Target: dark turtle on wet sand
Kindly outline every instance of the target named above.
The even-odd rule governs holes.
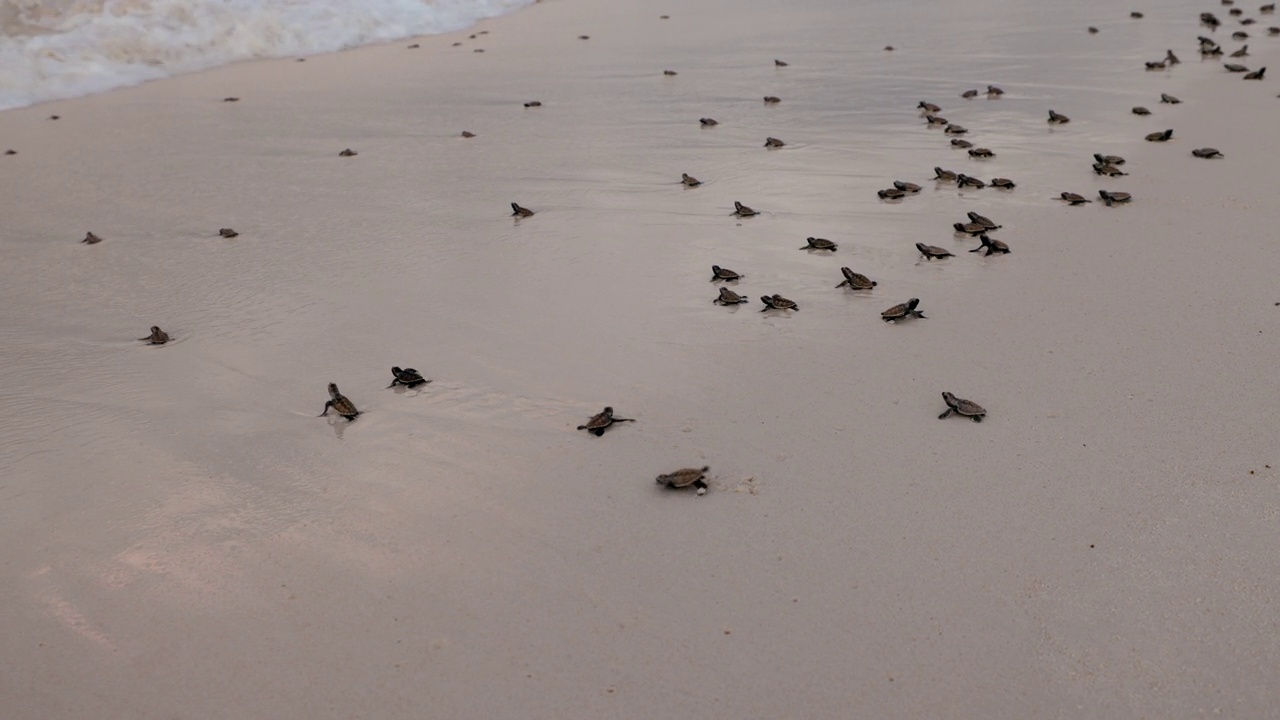
[[[699,120],[701,126],[706,127],[712,127],[718,125],[718,122],[712,118],[704,117]]]
[[[102,242],[104,239],[91,232],[87,232],[85,237],[79,242],[86,244],[96,244]]]
[[[877,191],[877,195],[882,199],[889,200],[896,200],[904,198],[907,195],[905,191],[895,188],[885,188]]]
[[[401,385],[408,388],[414,388],[425,384],[429,382],[414,368],[402,368],[392,366],[391,371],[393,374],[393,382],[386,388],[389,389]]]
[[[776,96],[764,96],[763,101],[766,104],[777,104],[781,102],[780,98]]]
[[[1129,193],[1116,191],[1099,190],[1099,196],[1109,208],[1114,204],[1119,203],[1127,203],[1131,201],[1131,196]]]
[[[701,468],[685,468],[670,473],[657,476],[656,482],[669,488],[676,489],[682,489],[693,486],[698,496],[706,495],[708,486],[704,479],[706,474],[710,470],[708,465]]]
[[[1071,192],[1062,192],[1060,196],[1061,199],[1067,202],[1071,205],[1078,205],[1086,203],[1091,203],[1092,201],[1079,194]]]
[[[967,140],[960,138],[954,138],[949,142],[953,147],[961,149],[967,149],[973,147],[973,143]]]
[[[961,97],[964,99],[971,99],[976,97],[980,94],[978,90],[974,89],[970,89],[961,93]]]
[[[339,156],[342,157],[353,157],[357,155],[357,152],[349,148],[340,151]]]
[[[1118,166],[1126,164],[1125,158],[1115,155],[1103,155],[1100,153],[1094,153],[1093,157],[1098,164],[1108,164]]]
[[[1259,70],[1247,73],[1243,77],[1244,80],[1259,80],[1263,79],[1264,74],[1266,70],[1266,66],[1259,69]]]
[[[1009,190],[1015,188],[1016,184],[1011,179],[998,177],[991,180],[990,185],[997,188]]]
[[[789,65],[789,63],[775,58],[774,62],[776,67],[785,67]]]
[[[1051,124],[1064,124],[1070,122],[1070,118],[1051,109],[1048,112],[1048,122]]]
[[[929,260],[937,258],[954,257],[954,254],[943,248],[936,246],[928,245],[924,243],[918,242],[915,245],[922,256]]]
[[[727,287],[720,287],[718,297],[713,300],[713,303],[724,305],[730,305],[750,302],[747,298],[740,295]]]
[[[350,400],[341,394],[336,383],[329,383],[328,390],[331,399],[325,403],[324,410],[319,417],[326,416],[330,409],[334,410],[337,414],[345,418],[349,421],[352,421],[361,413]]]
[[[1180,104],[1182,101],[1178,98],[1174,96],[1164,93],[1160,94],[1160,102],[1166,104]]]
[[[1163,61],[1149,61],[1145,63],[1146,70],[1151,71],[1157,71],[1166,69],[1167,63]]]
[[[228,239],[237,237],[240,234],[232,228],[219,228],[219,235],[224,238],[228,238]]]
[[[241,98],[232,96],[233,97],[225,97],[223,98],[223,102],[238,102]]]
[[[523,106],[527,108],[531,108],[542,107],[542,102],[535,100],[532,101],[524,102]]]
[[[742,204],[741,202],[735,201],[734,204],[735,208],[734,215],[741,217],[750,217],[760,214],[755,210]]]
[[[894,306],[882,312],[882,319],[886,322],[890,322],[911,317],[923,319],[928,319],[921,312],[917,310],[920,300],[917,298],[912,298],[908,301]]]
[[[1276,4],[1274,3],[1263,4],[1259,9],[1259,12],[1263,14],[1270,14],[1275,12],[1276,8]]]
[[[991,158],[995,156],[994,152],[987,148],[974,148],[967,151],[971,157],[978,158]]]
[[[1244,31],[1237,31],[1232,33],[1232,39],[1237,40],[1244,40],[1248,38],[1249,34]]]
[[[1144,13],[1138,11],[1134,11],[1130,13],[1130,17],[1134,19],[1141,19],[1144,17]]]
[[[958,415],[971,418],[975,422],[980,422],[987,412],[987,411],[975,402],[957,397],[951,393],[943,391],[942,395],[944,400],[948,407],[943,413],[939,415],[939,419],[945,419],[954,412]]]
[[[992,85],[987,85],[987,94],[989,98],[994,98],[1002,96],[1005,92],[1000,88],[996,86]]]
[[[699,187],[702,183],[696,178],[682,172],[682,184],[687,187]]]
[[[477,137],[473,132],[463,130],[460,135],[463,138],[472,138]]]
[[[1128,175],[1113,164],[1096,163],[1092,166],[1095,174],[1111,177]]]
[[[511,206],[513,210],[512,217],[531,217],[536,213],[532,210],[521,206],[518,203],[512,202]]]
[[[1248,45],[1246,44],[1236,51],[1230,54],[1230,57],[1235,58],[1247,57],[1249,55],[1248,50]]]
[[[765,312],[769,310],[794,310],[798,311],[798,305],[793,301],[776,294],[769,296],[761,296],[761,300],[765,306],[760,312]]]
[[[1211,42],[1204,44],[1203,43],[1200,49],[1200,54],[1203,56],[1221,56],[1223,52],[1222,48],[1218,45]]]
[[[927,115],[925,119],[928,125],[932,127],[940,127],[948,125],[949,121],[943,117],[932,115]]]
[[[1270,36],[1280,36],[1280,27],[1272,26],[1267,29],[1267,34]]]
[[[1206,147],[1192,150],[1192,155],[1199,158],[1211,159],[1212,158],[1221,158],[1225,156],[1215,148],[1210,148]]]
[[[1166,54],[1165,61],[1170,66],[1182,63],[1181,61],[1171,49],[1168,49]]]
[[[839,247],[833,242],[826,239],[814,237],[808,237],[806,241],[807,245],[799,248],[803,250],[819,250],[836,251]]]
[[[935,114],[941,111],[941,108],[935,104],[923,101],[920,101],[917,108],[928,114]]]
[[[849,267],[842,267],[840,272],[844,275],[845,280],[835,287],[838,288],[846,286],[854,290],[859,290],[870,289],[879,284],[875,281],[871,280],[864,275],[854,272]]]
[[[615,417],[613,408],[606,406],[603,411],[591,417],[585,424],[577,426],[577,430],[586,430],[590,433],[598,437],[603,435],[605,430],[615,423],[626,422],[634,422],[634,419],[621,418]]]
[[[736,281],[744,277],[736,272],[727,268],[723,268],[717,265],[712,265],[713,274],[711,282],[720,281]]]
[[[1151,111],[1145,107],[1141,106],[1135,106],[1132,110],[1133,114],[1141,116],[1147,116],[1151,114]]]
[[[16,155],[17,151],[12,149],[9,149],[5,150],[4,155],[9,156]]]
[[[985,187],[986,183],[980,179],[965,175],[960,173],[957,177],[957,182],[959,187],[972,187],[977,189],[981,189]]]
[[[784,147],[786,143],[780,139],[773,137],[767,137],[765,142],[764,147],[772,149]]]
[[[1097,27],[1093,26],[1088,26],[1087,30],[1089,34],[1096,34],[1100,31]]]
[[[164,331],[157,326],[151,326],[151,332],[149,336],[138,339],[141,341],[145,341],[152,345],[162,345],[166,343],[170,340],[170,336]]]
[[[978,236],[981,242],[980,246],[969,251],[970,252],[978,252],[986,249],[985,256],[989,256],[993,254],[1009,254],[1011,251],[1006,243],[1000,240],[990,238],[985,233]]]
[[[944,134],[955,135],[963,135],[969,132],[967,128],[956,124],[948,124],[944,130]]]
[[[974,211],[968,211],[967,216],[971,222],[990,230],[1000,229],[1002,226],[994,223],[992,220]]]
[[[953,226],[957,234],[967,234],[972,236],[976,236],[993,228],[989,228],[982,224],[977,222],[963,223],[956,222]]]
[[[921,186],[910,182],[895,180],[892,185],[897,189],[912,194],[918,193],[922,190]]]
[[[673,77],[678,75],[677,71],[667,69],[663,71],[663,76]]]
[[[1235,63],[1225,63],[1223,66],[1228,72],[1241,73],[1249,72],[1249,69],[1245,66]]]
[[[957,179],[957,175],[954,171],[945,170],[939,167],[935,167],[935,179],[940,181],[949,182],[955,181]]]
[[[1162,132],[1157,132],[1151,133],[1145,136],[1145,139],[1150,142],[1165,142],[1172,138],[1173,133],[1173,129],[1168,129]]]

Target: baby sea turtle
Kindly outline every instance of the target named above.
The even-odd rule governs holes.
[[[734,204],[735,208],[734,215],[741,217],[751,217],[759,214],[757,211],[735,200]]]
[[[713,300],[713,303],[724,305],[740,304],[749,302],[748,298],[740,295],[727,287],[720,287],[718,297]]]
[[[913,298],[904,303],[896,305],[882,312],[882,320],[889,322],[912,317],[923,319],[928,319],[923,314],[916,309],[920,302],[918,298]]]
[[[353,421],[360,413],[351,401],[339,392],[338,386],[334,383],[329,383],[328,390],[331,399],[325,403],[324,410],[319,417],[325,416],[331,408],[339,415],[345,418],[349,421]]]
[[[1247,67],[1236,63],[1225,63],[1224,67],[1228,72],[1239,73],[1243,73],[1249,71]]]
[[[929,245],[918,242],[915,245],[918,250],[928,261],[936,258],[955,257],[952,253],[941,247]]]
[[[699,180],[687,174],[682,173],[682,184],[687,187],[697,187],[703,184]]]
[[[469,131],[465,130],[461,132],[461,138],[473,138],[477,135]]]
[[[978,158],[991,158],[995,156],[994,152],[987,148],[974,148],[967,151],[971,157]]]
[[[760,312],[765,312],[769,310],[794,310],[798,311],[798,305],[793,301],[776,294],[769,296],[761,296],[761,300],[765,306]]]
[[[714,118],[704,117],[699,120],[701,126],[706,127],[713,127],[719,124]]]
[[[523,104],[524,107],[529,108],[542,107],[542,102],[535,100],[531,101],[528,101]]]
[[[1089,34],[1096,34],[1100,31],[1097,27],[1093,26],[1088,26],[1087,30]]]
[[[237,102],[241,99],[238,97],[231,96],[229,97],[225,97],[223,98],[223,102]]]
[[[584,40],[589,40],[591,36],[585,35],[581,35],[577,37],[579,38],[577,39]]]
[[[704,466],[700,469],[688,468],[681,469],[670,473],[657,476],[656,482],[669,488],[676,489],[683,489],[691,486],[695,488],[698,496],[706,495],[708,485],[704,479],[706,474],[709,470],[709,466]]]
[[[942,395],[948,407],[943,413],[939,415],[939,419],[945,419],[954,412],[960,416],[969,417],[975,422],[980,422],[985,415],[987,411],[975,402],[969,400],[958,398],[951,393],[943,391]]]
[[[966,214],[971,223],[979,225],[989,230],[999,229],[1003,226],[994,223],[992,220],[974,211],[970,211]]]
[[[971,250],[968,252],[978,252],[986,249],[985,256],[989,256],[992,254],[1009,254],[1011,251],[1006,243],[1000,240],[990,238],[984,233],[979,236],[981,243],[979,247]]]
[[[849,267],[842,267],[841,271],[845,278],[845,280],[835,287],[838,288],[847,286],[851,289],[858,290],[870,289],[876,286],[878,283],[858,273],[854,272]]]
[[[1146,70],[1151,71],[1157,71],[1166,69],[1167,65],[1165,61],[1149,61],[1145,63]]]
[[[533,210],[523,207],[512,201],[511,206],[513,210],[512,217],[532,217],[535,213]]]
[[[1178,98],[1174,96],[1165,93],[1160,94],[1161,102],[1164,104],[1180,104],[1182,101]]]
[[[353,157],[357,155],[357,152],[349,148],[347,148],[340,152],[339,155],[341,157]]]
[[[907,193],[896,188],[885,188],[877,191],[877,195],[882,199],[889,200],[896,200],[904,198]]]
[[[1220,21],[1213,13],[1207,12],[1200,13],[1200,19],[1201,23],[1214,28],[1220,25]]]
[[[957,180],[957,175],[954,171],[945,170],[935,166],[935,179],[940,181],[949,182]]]
[[[103,240],[101,237],[91,232],[87,232],[85,238],[79,242],[86,244],[96,244],[102,242]]]
[[[910,194],[914,194],[919,193],[922,189],[920,185],[904,181],[893,180],[893,186],[897,189]]]
[[[1222,153],[1216,149],[1207,147],[1192,150],[1193,156],[1206,159],[1215,158],[1220,158],[1224,157]]]
[[[927,115],[925,119],[928,125],[932,127],[940,127],[948,125],[949,121],[943,117],[932,115]]]
[[[970,89],[961,93],[961,97],[965,99],[971,99],[976,97],[979,95],[979,91],[975,89]]]
[[[1168,128],[1166,131],[1151,133],[1145,136],[1145,139],[1150,142],[1165,142],[1172,138],[1173,130]]]
[[[967,128],[956,124],[948,124],[944,130],[944,134],[955,135],[963,135],[969,132]]]
[[[1049,111],[1048,122],[1051,124],[1064,124],[1070,122],[1070,118],[1051,109]]]
[[[415,43],[408,46],[407,45],[407,49],[417,49],[421,48],[419,43]]]
[[[814,237],[808,237],[806,241],[807,245],[799,249],[804,250],[821,250],[836,251],[839,247],[833,242],[826,239]]]
[[[780,139],[772,137],[768,137],[765,142],[764,147],[773,149],[778,148],[784,147],[786,143]]]
[[[1138,11],[1134,11],[1130,13],[1130,17],[1136,19],[1140,19],[1144,17],[1143,13]]]
[[[393,382],[386,388],[389,389],[398,385],[402,385],[408,388],[414,388],[429,382],[414,368],[403,368],[393,366],[391,370],[393,374]]]
[[[1001,189],[1013,189],[1017,186],[1011,179],[998,177],[992,179],[990,183],[991,186]]]
[[[1130,193],[1115,191],[1099,190],[1099,195],[1106,205],[1110,207],[1115,203],[1128,203],[1131,199]]]
[[[1132,110],[1133,114],[1141,116],[1147,116],[1151,114],[1151,111],[1145,107],[1141,106],[1135,106]]]
[[[1096,163],[1092,166],[1095,174],[1111,177],[1128,175],[1117,167],[1111,164]]]
[[[5,150],[4,155],[9,156],[16,155],[17,151],[12,149],[9,149]]]
[[[1259,80],[1263,79],[1264,74],[1266,70],[1266,66],[1259,69],[1259,70],[1247,73],[1243,77],[1244,80]]]
[[[717,265],[712,265],[713,275],[710,281],[714,282],[718,280],[723,281],[737,281],[743,277],[738,273],[727,268],[723,268]]]
[[[677,71],[667,69],[663,71],[663,76],[673,77],[677,75]]]
[[[1237,31],[1232,33],[1232,40],[1244,40],[1249,37],[1248,33],[1244,31]]]
[[[221,237],[230,239],[238,236],[240,234],[232,228],[219,228],[219,234]]]
[[[964,223],[957,223],[952,224],[957,234],[967,234],[973,236],[977,236],[988,230],[994,228],[989,228],[982,224],[976,222]]]
[[[957,177],[957,182],[959,187],[973,187],[977,189],[981,189],[985,187],[986,183],[980,179],[965,175],[960,173]]]
[[[1085,203],[1091,203],[1092,201],[1079,194],[1071,192],[1062,192],[1060,196],[1062,200],[1066,201],[1071,205],[1077,205]]]
[[[780,98],[776,96],[764,96],[763,101],[766,104],[777,104],[781,102]]]
[[[1276,4],[1274,3],[1263,4],[1259,9],[1259,12],[1263,14],[1270,14],[1275,12],[1276,8]]]
[[[920,101],[917,107],[924,112],[928,114],[935,114],[940,112],[941,108],[935,104],[923,101]]]
[[[615,423],[622,422],[633,422],[634,419],[621,418],[615,417],[613,408],[606,406],[603,411],[591,417],[585,424],[577,426],[577,430],[586,430],[590,433],[598,437],[603,435],[605,430]]]
[[[151,332],[149,336],[138,339],[141,341],[145,341],[152,345],[162,345],[166,343],[170,340],[170,336],[157,326],[151,326]]]
[[[1118,166],[1126,164],[1126,160],[1122,156],[1110,155],[1103,155],[1099,153],[1095,153],[1093,156],[1095,160],[1098,164],[1109,164]]]
[[[1005,92],[1000,88],[996,86],[992,85],[987,85],[987,94],[989,98],[994,98],[1002,96]]]
[[[1171,49],[1168,49],[1166,54],[1165,61],[1170,66],[1182,63],[1180,60],[1174,53]]]
[[[1207,44],[1202,44],[1200,50],[1201,56],[1221,56],[1223,52],[1222,48],[1216,44],[1211,42]]]
[[[775,58],[775,67],[784,67],[789,66],[789,63]]]
[[[1230,54],[1230,57],[1235,58],[1246,57],[1249,55],[1248,50],[1248,45],[1246,44],[1236,51]]]
[[[967,140],[959,138],[954,138],[949,142],[953,147],[963,149],[967,149],[973,147],[973,143]]]

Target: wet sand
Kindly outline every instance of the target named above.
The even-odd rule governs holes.
[[[766,3],[705,2],[691,8],[559,0],[460,33],[296,61],[250,63],[97,96],[0,113],[0,189],[8,199],[0,302],[5,418],[0,420],[1,691],[12,718],[423,717],[1265,717],[1279,701],[1275,571],[1277,291],[1269,245],[1275,223],[1274,82],[1244,82],[1194,55],[1202,2],[1146,7],[1143,21],[1102,3],[1028,10],[1010,2],[938,9],[819,2],[785,13]],[[948,228],[971,209],[996,219],[1011,256],[982,258]],[[916,102],[930,99],[998,157],[973,161],[918,117]],[[962,191],[927,181],[934,166],[1019,182],[1015,191]],[[707,463],[713,472],[706,497],[657,488],[655,474]],[[713,306],[712,263],[742,272],[743,307]],[[365,412],[356,422],[317,418],[332,380]],[[944,389],[985,405],[986,421],[938,420]],[[1105,188],[1133,193],[1131,205],[1067,207],[1053,197]],[[637,420],[595,438],[573,429],[606,404]],[[416,367],[434,381],[419,391],[384,390],[393,365]],[[1093,151],[1126,156],[1129,176],[1102,181],[1089,168]],[[929,319],[886,326],[879,311],[915,296]],[[1278,64],[1261,15],[1246,65]],[[874,193],[897,178],[925,185],[920,196],[885,204]],[[843,264],[880,282],[872,292],[835,290]],[[759,294],[796,299],[799,313],[760,313]],[[1168,73],[1142,72],[1170,46],[1185,62]],[[161,349],[133,342],[156,323],[175,338]],[[925,263],[913,243],[947,246],[959,257]],[[957,97],[990,82],[1008,91],[1000,101]],[[810,235],[840,243],[833,256],[798,249]],[[735,199],[763,211],[753,219],[730,217]],[[1189,151],[1207,144],[1227,158],[1199,161]],[[1141,138],[1172,126],[1170,144]],[[538,212],[513,221],[512,200]],[[1049,107],[1073,121],[1048,127]],[[681,171],[705,181],[685,190]]]

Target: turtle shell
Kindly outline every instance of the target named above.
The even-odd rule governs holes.
[[[1114,155],[1103,155],[1095,152],[1094,157],[1099,164],[1107,164],[1119,166],[1123,165],[1127,162],[1123,157]]]
[[[877,195],[882,199],[886,199],[891,200],[904,198],[906,194],[905,192],[896,188],[885,188],[877,191]]]
[[[1150,142],[1163,142],[1171,139],[1173,133],[1172,129],[1165,130],[1167,131],[1151,133],[1145,136],[1145,139]]]
[[[945,170],[939,167],[935,167],[935,179],[942,181],[954,181],[957,179],[957,175],[953,171]]]
[[[944,133],[952,135],[963,135],[969,133],[968,129],[962,126],[954,124],[950,124],[945,128]]]
[[[976,236],[984,232],[989,228],[982,224],[975,222],[969,223],[954,223],[953,226],[957,233],[962,233]]]
[[[776,294],[769,296],[762,296],[761,299],[766,306],[765,310],[771,309],[784,310],[798,310],[798,305],[793,301]]]
[[[922,101],[920,101],[917,107],[921,110],[930,114],[935,114],[941,111],[941,108],[935,104]]]
[[[990,158],[995,156],[994,152],[987,148],[973,148],[968,151],[969,155],[976,158]]]
[[[700,124],[704,127],[712,127],[718,125],[718,122],[712,118],[704,117],[699,120]]]
[[[764,147],[769,148],[780,148],[785,146],[785,142],[777,138],[772,137],[768,137],[765,142]]]
[[[683,468],[670,473],[659,475],[656,479],[656,483],[675,489],[680,489],[692,486],[698,485],[699,494],[705,494],[705,482],[701,482],[709,470],[709,466],[704,466],[700,468]]]
[[[1002,226],[996,224],[990,219],[974,211],[970,211],[966,214],[972,223],[980,225],[988,229],[998,229]]]
[[[993,85],[987,85],[987,94],[990,96],[998,96],[1003,95],[1005,91],[998,87]]]
[[[161,345],[166,343],[170,340],[170,336],[164,331],[157,326],[151,326],[151,335],[142,339],[153,345]]]
[[[583,425],[579,426],[579,429],[593,430],[607,428],[614,422],[613,417],[614,412],[612,407],[605,407],[603,411],[594,415]]]
[[[986,183],[979,179],[962,174],[957,176],[957,181],[960,187],[965,187],[967,186],[981,189],[985,187]]]
[[[1142,116],[1146,116],[1151,114],[1150,110],[1142,106],[1135,106],[1132,110],[1133,114]]]
[[[973,143],[967,140],[960,138],[953,138],[950,142],[953,147],[963,149],[967,149],[973,147]]]
[[[1071,192],[1062,192],[1060,196],[1062,200],[1066,201],[1072,205],[1075,205],[1092,202],[1092,201],[1079,194]]]
[[[960,96],[965,99],[971,99],[979,95],[979,91],[975,89],[965,90]]]
[[[894,180],[893,184],[896,189],[912,194],[919,193],[922,189],[922,187],[916,184],[904,181]]]
[[[1178,98],[1174,96],[1165,93],[1160,94],[1161,103],[1168,104],[1180,104],[1182,101]]]
[[[990,184],[994,187],[1005,189],[1012,189],[1016,187],[1016,184],[1011,180],[1007,178],[993,178]]]
[[[928,259],[952,257],[955,256],[945,249],[940,247],[928,245],[923,243],[917,242],[916,247],[921,254]]]
[[[1228,72],[1241,73],[1249,71],[1247,67],[1236,63],[1225,63],[1224,67]]]
[[[841,271],[845,278],[843,282],[836,286],[837,288],[845,286],[858,290],[863,289],[870,289],[878,284],[863,275],[852,271],[849,267],[842,267]]]
[[[740,295],[727,287],[722,286],[719,291],[719,295],[713,302],[724,305],[738,304],[748,302],[747,298]]]
[[[952,393],[943,391],[943,395],[944,401],[951,410],[960,415],[977,419],[983,417],[987,412],[984,408],[972,401],[954,396]]]
[[[894,320],[903,318],[914,312],[919,303],[919,298],[913,298],[908,301],[894,306],[882,312],[882,319],[886,321]]]
[[[776,96],[764,96],[763,102],[767,104],[776,104],[781,102],[780,98]]]
[[[87,244],[96,244],[102,242],[102,238],[91,232],[87,232],[85,238],[80,242]]]
[[[836,251],[838,247],[834,242],[823,238],[809,237],[807,240],[807,245],[800,249],[810,249]]]
[[[1070,122],[1070,118],[1064,115],[1058,113],[1051,109],[1049,111],[1048,122],[1054,124],[1064,124]]]
[[[529,217],[534,215],[534,211],[531,210],[518,205],[519,204],[514,202],[510,204],[513,210],[512,215],[518,217]]]

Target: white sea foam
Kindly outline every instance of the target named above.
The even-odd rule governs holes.
[[[448,32],[465,28],[480,19],[500,15],[530,4],[532,0],[255,0],[0,0],[0,110],[47,100],[79,96],[248,59],[307,55],[419,35]]]

